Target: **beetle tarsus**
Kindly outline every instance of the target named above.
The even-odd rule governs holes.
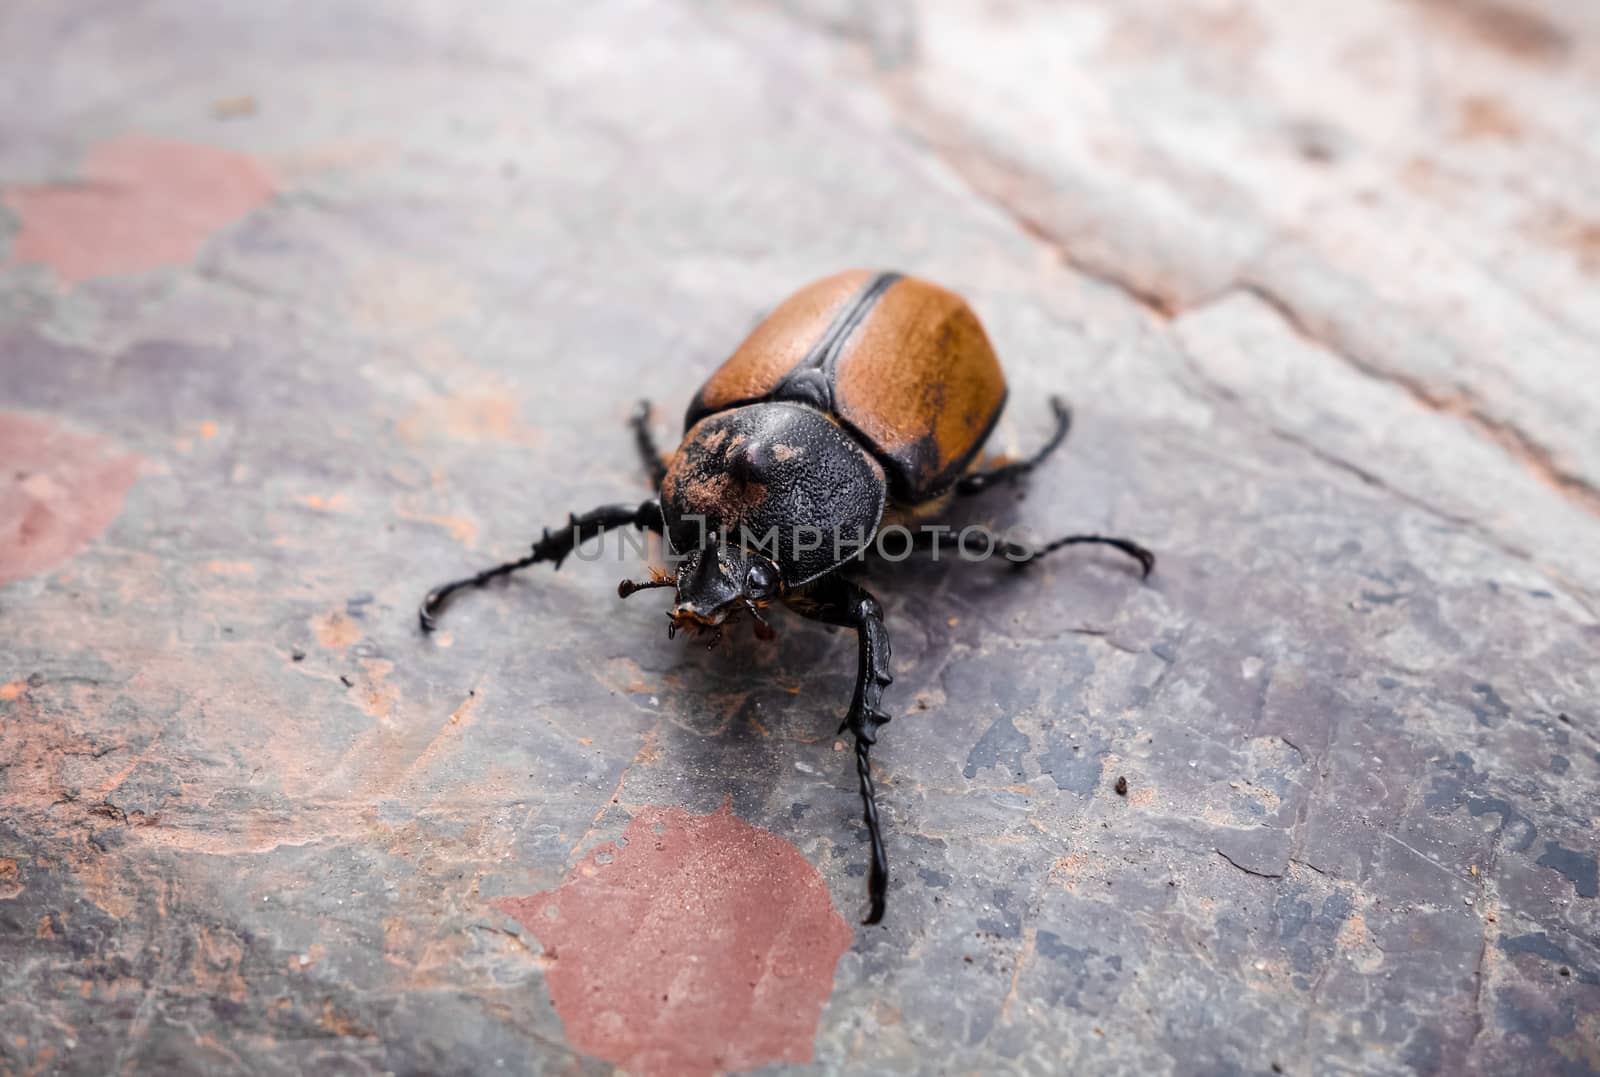
[[[1070,535],[1036,546],[1006,538],[981,525],[970,525],[959,531],[919,532],[914,540],[918,549],[942,549],[955,548],[961,552],[964,543],[1001,556],[1016,569],[1021,569],[1048,554],[1068,545],[1093,544],[1109,546],[1136,560],[1141,568],[1141,578],[1148,578],[1155,565],[1155,555],[1145,547],[1130,539],[1092,534]]]
[[[1031,552],[1031,557],[1017,561],[1019,568],[1053,551],[1069,545],[1086,544],[1104,545],[1116,549],[1137,561],[1141,567],[1141,579],[1148,578],[1155,565],[1155,555],[1145,547],[1129,539],[1091,534],[1080,534],[1058,538]]]
[[[653,488],[659,490],[667,471],[667,466],[656,442],[650,424],[652,408],[649,399],[640,399],[628,421],[634,432],[637,446]]]
[[[858,736],[855,745],[858,779],[871,851],[868,882],[869,910],[862,923],[870,926],[880,922],[885,914],[888,877],[887,856],[882,837],[869,759],[870,741]]]

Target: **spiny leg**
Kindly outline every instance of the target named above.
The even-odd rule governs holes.
[[[1028,564],[1054,551],[1069,545],[1094,544],[1112,547],[1139,562],[1142,578],[1147,578],[1155,566],[1155,556],[1151,551],[1130,539],[1092,534],[1069,535],[1035,546],[1006,538],[981,525],[970,525],[960,531],[946,530],[933,531],[925,529],[915,532],[914,549],[955,549],[964,560],[979,560],[998,555],[1018,567]]]
[[[1032,456],[987,470],[967,473],[957,480],[954,489],[956,494],[964,496],[979,493],[998,483],[1016,481],[1034,469],[1062,444],[1071,428],[1071,410],[1060,396],[1051,396],[1050,403],[1056,422],[1056,428],[1045,444]]]
[[[660,503],[652,499],[635,507],[617,504],[603,506],[581,515],[570,515],[566,526],[554,532],[546,528],[527,556],[489,568],[472,576],[452,581],[430,590],[418,608],[421,629],[427,633],[435,627],[437,616],[450,595],[464,588],[481,586],[493,579],[541,562],[551,562],[556,569],[575,547],[595,536],[616,528],[631,525],[642,530],[662,531],[664,525]]]
[[[649,400],[640,400],[629,421],[634,431],[637,446],[654,489],[659,490],[667,472],[667,465],[656,442],[650,423],[652,409]]]
[[[868,591],[844,579],[832,577],[789,599],[789,605],[802,615],[831,624],[855,629],[858,640],[858,669],[852,701],[839,731],[854,734],[856,766],[863,813],[872,849],[868,883],[870,906],[864,925],[880,923],[885,913],[888,870],[869,758],[870,747],[876,742],[878,730],[891,719],[879,709],[884,688],[894,680],[890,671],[891,647],[880,604]]]

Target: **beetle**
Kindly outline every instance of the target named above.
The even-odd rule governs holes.
[[[984,469],[979,453],[1001,415],[1009,392],[997,356],[977,316],[961,297],[930,282],[893,272],[852,270],[812,282],[776,307],[697,391],[685,414],[683,440],[669,458],[661,456],[652,433],[648,401],[636,409],[630,423],[657,496],[638,505],[612,504],[569,517],[565,528],[544,531],[528,555],[429,590],[418,611],[422,629],[429,632],[450,595],[537,563],[559,564],[582,542],[613,529],[629,527],[663,534],[678,568],[643,582],[621,581],[620,597],[657,586],[676,590],[667,632],[690,631],[719,639],[725,626],[749,615],[760,638],[773,638],[763,612],[776,603],[822,623],[854,629],[859,650],[854,692],[839,730],[853,735],[858,784],[871,850],[868,925],[883,919],[889,874],[868,753],[890,716],[879,707],[892,678],[890,641],[879,600],[842,571],[865,555],[879,529],[1030,473],[1064,441],[1072,415],[1060,398],[1051,398],[1055,431],[1032,456]],[[1036,547],[969,527],[1016,565],[1071,544],[1101,544],[1137,560],[1144,578],[1154,567],[1154,554],[1129,539],[1092,534],[1068,535]],[[920,530],[912,540],[933,551],[958,541],[948,528]]]

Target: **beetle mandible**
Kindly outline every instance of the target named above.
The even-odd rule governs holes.
[[[882,525],[1027,475],[1064,441],[1071,414],[1060,398],[1051,398],[1056,429],[1034,455],[984,470],[974,465],[1006,402],[1007,384],[986,332],[964,299],[934,284],[896,273],[855,270],[807,285],[772,311],[698,390],[687,410],[683,440],[668,459],[657,450],[644,402],[631,418],[635,437],[658,496],[639,505],[611,504],[569,518],[567,527],[543,533],[527,556],[432,589],[418,611],[426,632],[451,594],[537,563],[559,564],[579,544],[606,531],[629,526],[662,534],[679,561],[676,573],[618,585],[622,598],[646,588],[673,587],[676,594],[668,631],[689,630],[719,639],[724,626],[747,614],[764,640],[773,637],[762,612],[775,602],[823,623],[855,629],[859,643],[855,690],[839,731],[853,734],[859,789],[871,846],[868,925],[883,919],[889,873],[868,754],[889,716],[879,709],[883,690],[892,682],[890,641],[878,599],[840,571],[863,556]],[[979,530],[1012,563],[1023,564],[1069,544],[1102,544],[1134,557],[1147,577],[1155,556],[1134,541],[1093,534],[1074,534],[1034,547]],[[954,546],[958,536],[947,529],[917,530],[913,540],[926,549]]]

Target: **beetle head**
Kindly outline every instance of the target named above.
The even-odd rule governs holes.
[[[688,554],[680,564],[675,578],[643,586],[675,586],[677,602],[667,615],[670,619],[669,636],[680,630],[713,633],[713,644],[720,638],[722,626],[747,613],[753,617],[758,637],[769,640],[773,635],[760,610],[782,594],[781,572],[773,561],[761,554],[736,545],[723,544],[714,534],[705,546]],[[624,596],[639,587],[625,582],[621,591]]]

